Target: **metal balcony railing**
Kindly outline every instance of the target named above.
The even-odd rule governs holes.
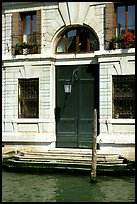
[[[13,50],[13,54],[16,55],[23,55],[32,54],[36,54],[40,53],[40,49],[41,45],[40,46],[41,38],[41,34],[35,33],[33,33],[33,34],[13,36],[13,47],[12,45]]]
[[[18,48],[19,49],[15,48],[15,53],[13,54],[17,55],[21,55],[34,54],[38,54],[38,46],[34,46],[36,47],[28,47],[30,48],[26,47],[27,48],[20,47]]]
[[[111,40],[109,42],[109,49],[125,49],[134,48],[135,46],[135,34],[132,30],[132,32],[128,31],[129,32],[121,33],[117,34],[117,36],[111,38]]]

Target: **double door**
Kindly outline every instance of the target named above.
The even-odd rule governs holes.
[[[55,111],[56,125],[56,147],[79,148],[92,148],[92,133],[93,115],[93,111],[95,107],[98,112],[98,83],[99,79],[98,72],[98,65],[83,65],[81,66],[57,66],[56,69],[56,107]],[[64,89],[64,85],[66,81],[72,79],[72,88],[71,93],[65,93]]]

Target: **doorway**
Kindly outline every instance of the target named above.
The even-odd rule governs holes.
[[[56,66],[56,106],[55,110],[56,126],[56,147],[69,148],[92,148],[92,132],[93,114],[93,110],[97,108],[97,115],[99,115],[99,68],[98,64],[92,64],[90,65],[84,65],[60,66]],[[66,81],[71,79],[73,76],[73,81],[71,93],[65,93],[64,89],[64,85]],[[98,132],[99,130],[99,123],[98,126]]]

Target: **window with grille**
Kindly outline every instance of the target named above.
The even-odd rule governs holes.
[[[38,118],[39,116],[39,79],[19,79],[19,118]]]
[[[120,76],[112,76],[113,86],[113,114],[112,112],[113,118],[135,118],[135,76],[133,75],[124,75]]]

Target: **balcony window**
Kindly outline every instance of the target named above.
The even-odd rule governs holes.
[[[17,13],[13,13],[13,51],[15,55],[22,54],[36,54],[40,53],[41,31],[41,12],[39,11],[35,11],[31,12],[27,12]]]
[[[112,112],[113,118],[135,118],[135,76],[133,75],[123,75],[119,76],[112,76],[113,86],[113,114]]]
[[[29,13],[25,15],[25,14],[22,16],[23,20],[23,25],[24,23],[23,30],[23,42],[36,42],[36,12],[32,13]]]
[[[107,30],[106,29],[107,34],[107,40],[106,40],[108,47],[108,49],[117,49],[115,48],[123,49],[134,48],[135,46],[135,5],[130,3],[115,3],[114,6],[114,15],[112,15],[114,19],[114,27],[111,27],[110,23],[109,25],[109,19],[107,19],[107,26],[106,24]],[[107,9],[107,14],[108,16],[109,12]],[[109,31],[111,30],[112,32]],[[112,22],[112,19],[111,20]],[[111,35],[108,35],[109,34]]]
[[[120,5],[122,6],[117,6],[115,10],[116,16],[115,14],[116,18],[116,36],[123,34],[127,33],[125,32],[130,32],[134,34],[135,34],[135,5],[128,5],[124,6]]]

